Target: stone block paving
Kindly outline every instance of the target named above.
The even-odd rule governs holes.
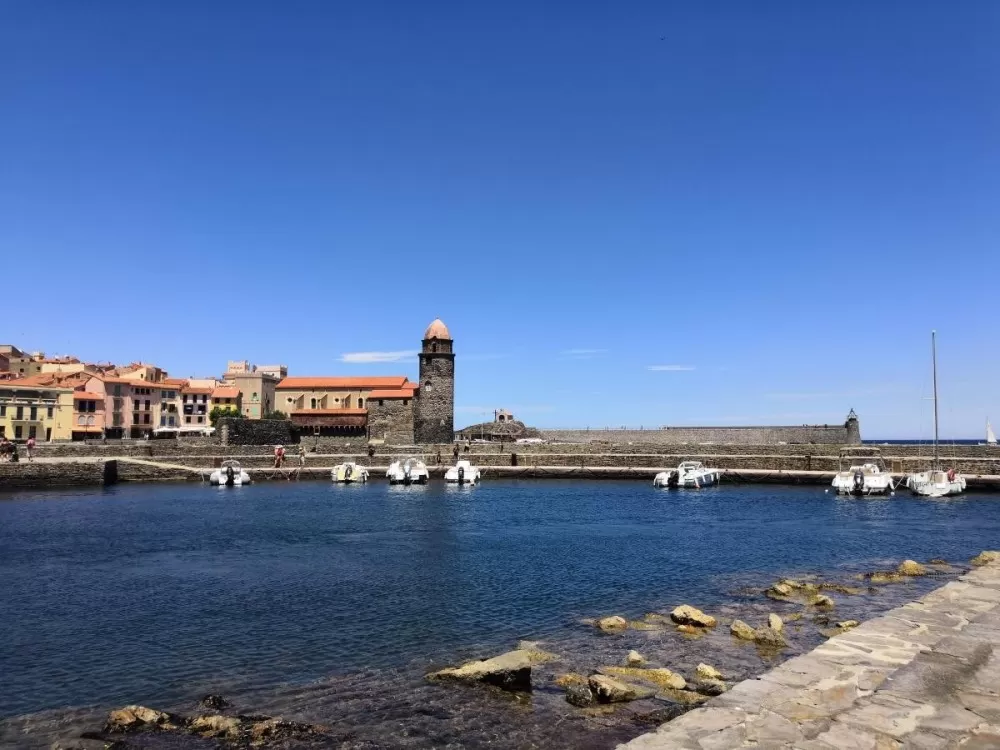
[[[979,568],[915,601],[830,639],[809,653],[791,659],[761,677],[738,683],[732,690],[645,735],[619,746],[619,750],[725,750],[742,747],[809,750],[982,750],[1000,747],[1000,561]]]

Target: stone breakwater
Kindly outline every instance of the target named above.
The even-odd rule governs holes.
[[[1000,552],[977,557],[982,566],[914,601],[835,636],[812,651],[789,660],[756,679],[744,680],[722,695],[647,734],[619,746],[619,750],[675,750],[748,747],[793,748],[808,750],[927,748],[1000,748]]]

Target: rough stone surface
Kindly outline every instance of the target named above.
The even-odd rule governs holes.
[[[649,668],[645,669],[632,667],[603,667],[598,671],[604,675],[630,680],[634,680],[663,689],[669,689],[682,690],[686,688],[686,680],[680,675],[666,668]]]
[[[683,625],[690,625],[700,627],[715,627],[717,621],[715,617],[708,615],[700,610],[689,605],[682,605],[675,608],[671,613],[670,617],[675,623]]]
[[[632,667],[641,667],[647,660],[638,652],[631,649],[626,658],[626,665]]]
[[[730,627],[730,632],[736,637],[743,640],[753,641],[756,637],[756,630],[741,620],[737,619],[733,621]]]
[[[518,691],[527,691],[531,689],[531,667],[533,663],[531,654],[524,650],[515,650],[484,660],[468,662],[459,667],[449,668],[427,675],[429,680],[441,680],[478,681],[492,684],[507,690]]]
[[[770,613],[768,616],[768,627],[773,630],[777,632],[781,632],[784,627],[784,623],[780,616],[774,613]]]
[[[994,551],[983,551],[980,553],[970,561],[973,566],[981,566],[993,562],[1000,561],[1000,551]]]
[[[719,680],[723,679],[723,675],[715,668],[705,663],[699,663],[696,668],[696,673],[700,678],[707,679],[712,679]]]
[[[596,624],[599,629],[608,632],[622,631],[628,628],[628,621],[624,618],[620,616],[610,616],[598,619]]]
[[[907,559],[900,564],[897,569],[898,573],[904,576],[921,576],[926,575],[927,571],[925,567],[916,561]]]
[[[222,446],[262,445],[266,446],[283,445],[298,443],[298,437],[294,430],[291,422],[286,420],[269,420],[221,418],[217,421],[216,428]]]
[[[790,659],[759,678],[741,682],[724,694],[645,735],[618,747],[638,750],[692,749],[751,747],[795,750],[892,750],[930,748],[1000,748],[1000,557],[913,602],[860,625],[848,620],[838,624],[843,631],[809,653]]]
[[[414,439],[417,444],[440,443],[450,443],[454,438],[454,407],[455,355],[452,350],[452,341],[424,340],[419,359],[419,370],[420,388],[414,411]]]
[[[588,681],[589,687],[600,703],[607,703],[626,702],[652,696],[655,691],[618,680],[606,675],[597,674],[590,676]]]
[[[222,736],[236,736],[240,730],[241,724],[238,718],[217,715],[206,715],[193,718],[190,723],[189,726],[192,731],[207,736],[217,737]]]

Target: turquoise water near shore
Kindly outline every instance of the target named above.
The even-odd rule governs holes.
[[[1000,547],[1000,495],[974,495],[945,502],[899,497],[865,500],[839,499],[815,487],[727,486],[698,491],[659,491],[639,482],[490,481],[474,488],[444,487],[335,486],[319,483],[263,484],[230,490],[188,485],[122,485],[104,490],[0,494],[0,676],[0,718],[71,706],[105,707],[130,702],[175,706],[219,685],[262,701],[323,681],[340,681],[338,691],[363,689],[360,675],[391,676],[401,693],[424,669],[511,648],[518,638],[543,639],[580,652],[593,631],[577,624],[580,618],[617,613],[632,616],[689,602],[718,612],[755,599],[746,589],[788,574],[849,575],[906,558],[964,561],[984,548]],[[837,610],[862,614],[884,609],[943,581],[917,581]],[[817,639],[803,634],[803,647]]]

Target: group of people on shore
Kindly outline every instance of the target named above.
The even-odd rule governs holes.
[[[274,468],[279,469],[283,467],[287,459],[286,456],[286,449],[281,445],[276,445],[274,451]],[[304,468],[306,460],[306,450],[304,445],[300,444],[298,450],[299,466]]]
[[[4,437],[0,442],[0,461],[16,463],[20,461],[20,456],[17,444]],[[29,437],[25,444],[25,451],[29,462],[33,460],[36,442],[34,437]]]

